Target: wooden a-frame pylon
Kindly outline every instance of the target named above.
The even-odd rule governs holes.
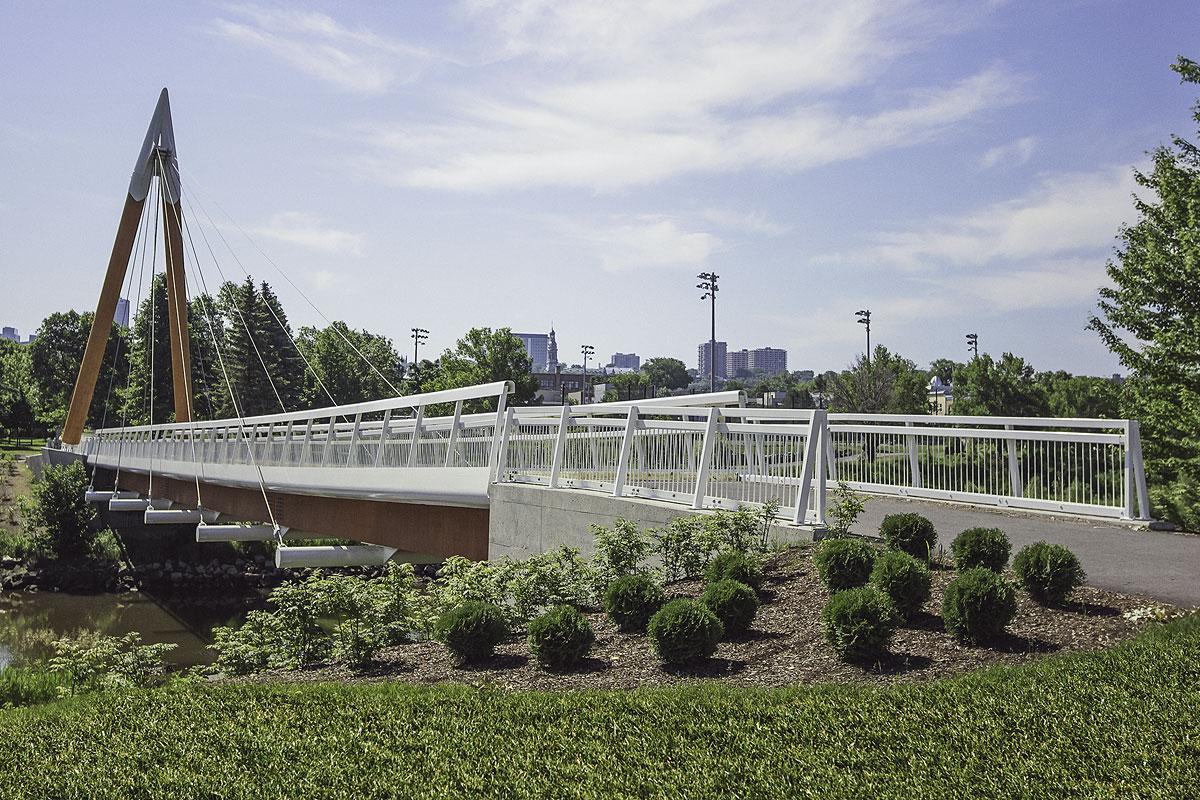
[[[152,179],[160,178],[166,266],[166,278],[175,417],[176,421],[191,421],[191,366],[187,295],[181,225],[180,179],[167,89],[163,88],[133,172],[110,258],[61,437],[65,444],[78,444],[84,429],[140,222]]]

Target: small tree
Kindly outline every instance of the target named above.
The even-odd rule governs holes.
[[[1200,205],[1200,146],[1174,135],[1171,146],[1160,146],[1152,152],[1153,167],[1149,173],[1135,171],[1136,182],[1147,191],[1145,196],[1133,198],[1139,221],[1120,230],[1116,259],[1106,266],[1112,285],[1100,289],[1099,314],[1091,318],[1090,326],[1132,374],[1123,391],[1122,412],[1141,421],[1152,506],[1161,513],[1194,530],[1200,530],[1200,361],[1200,240],[1196,234]],[[1172,67],[1185,83],[1200,84],[1200,64],[1181,56]],[[1200,105],[1193,105],[1193,118],[1200,124]]]
[[[84,493],[89,483],[88,474],[82,462],[75,461],[63,466],[47,465],[43,471],[41,479],[33,484],[31,500],[23,506],[24,524],[34,544],[34,550],[43,557],[57,561],[78,561],[106,556],[106,538],[99,535],[95,525],[96,513],[93,507],[84,501]]]

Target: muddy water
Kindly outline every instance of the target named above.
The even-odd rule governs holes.
[[[169,662],[182,667],[211,662],[213,655],[207,648],[213,627],[240,623],[246,609],[233,607],[192,606],[161,603],[142,593],[104,594],[83,596],[52,592],[0,593],[0,668],[45,657],[55,636],[71,635],[83,630],[118,636],[131,632],[139,633],[144,643],[172,643],[177,647],[165,656]]]

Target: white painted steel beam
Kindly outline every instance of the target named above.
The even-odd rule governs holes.
[[[351,566],[379,566],[385,564],[398,552],[397,548],[393,548],[375,545],[358,545],[342,546],[282,546],[276,549],[275,563],[278,568],[325,568]]]
[[[196,532],[196,542],[201,543],[235,542],[256,541],[273,541],[276,537],[276,532],[273,526],[261,524],[240,525],[236,524],[202,524],[197,525]],[[280,528],[280,535],[286,534],[287,528]]]
[[[106,503],[113,499],[135,499],[139,496],[137,492],[127,491],[87,490],[85,493],[85,502],[91,504]]]

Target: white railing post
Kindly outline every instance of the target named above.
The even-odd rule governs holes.
[[[794,508],[793,519],[794,524],[800,525],[805,523],[807,517],[808,503],[812,490],[813,475],[821,445],[821,437],[818,429],[815,425],[810,428],[809,434],[806,440],[805,453],[803,459],[799,485]]]
[[[302,447],[301,457],[297,463],[302,466],[307,463],[311,462],[311,452],[313,419],[309,418],[306,422],[305,431]]]
[[[565,453],[568,433],[572,418],[569,405],[564,404],[561,409],[559,425],[552,458],[552,463],[549,484],[550,488],[559,488],[560,475]]]
[[[1015,439],[1009,438],[1006,443],[1007,445],[1007,455],[1010,483],[1010,491],[1012,496],[1018,498],[1023,497],[1023,483],[1017,449],[1017,443]],[[1006,423],[1005,430],[1014,430],[1013,425]]]
[[[448,468],[454,466],[455,462],[454,458],[460,429],[462,426],[461,418],[462,412],[462,401],[458,400],[455,404],[453,417],[450,432],[448,439],[446,456],[444,466]]]
[[[324,466],[328,464],[329,459],[333,442],[336,435],[336,425],[335,421],[336,417],[331,415],[327,421],[326,439],[322,450],[321,465]]]
[[[362,414],[360,413],[355,416],[346,464],[348,466],[355,466],[358,460],[357,455],[357,447],[360,439],[361,429]]]
[[[628,413],[618,461],[618,466],[612,494],[616,497],[621,497],[624,493],[624,486],[627,476],[632,445],[638,421],[638,411],[637,406],[630,406]]]
[[[718,433],[719,409],[714,407],[709,409],[702,448],[696,472],[696,480],[692,505],[692,509],[703,509],[711,461]]]
[[[493,474],[493,480],[499,482],[505,466],[510,436],[510,429],[518,425],[515,414],[515,410],[510,408],[506,413],[498,429],[500,433],[497,446]]]
[[[826,456],[828,479],[836,483],[838,480],[836,457],[832,439],[832,430],[826,423],[826,435],[824,438],[824,445]],[[821,409],[823,411],[828,414],[827,410]]]
[[[906,446],[910,468],[911,478],[911,486],[915,488],[923,488],[922,477],[920,466],[916,434],[915,433],[910,434],[906,434]],[[914,427],[912,422],[905,422],[906,428],[912,428]]]
[[[816,436],[818,443],[816,447],[817,461],[813,468],[816,476],[816,494],[814,500],[815,517],[814,524],[822,526],[825,524],[825,515],[828,483],[826,469],[827,453],[826,444],[829,440],[830,434],[828,423],[828,412],[823,409],[813,410],[810,426],[810,436]]]
[[[1138,520],[1151,520],[1148,496],[1148,490],[1140,440],[1140,423],[1136,420],[1129,420],[1127,439],[1128,457],[1132,462],[1138,501]]]
[[[424,415],[424,406],[419,406],[415,415],[413,432],[410,441],[410,448],[407,460],[407,466],[410,468],[417,466],[417,455],[420,442]]]
[[[489,453],[490,478],[492,482],[499,481],[500,463],[502,456],[501,449],[507,446],[506,432],[508,415],[506,402],[507,398],[507,386],[498,394],[496,416],[494,426],[492,443]]]
[[[385,446],[389,433],[390,422],[392,413],[392,409],[386,409],[382,418],[376,453],[373,462],[373,466],[377,467],[381,466]]]

